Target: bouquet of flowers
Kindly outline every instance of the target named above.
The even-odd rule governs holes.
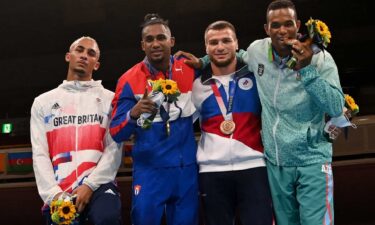
[[[359,111],[359,106],[355,103],[354,99],[350,96],[351,95],[345,94],[345,106],[349,111],[350,109],[351,115],[356,115]]]
[[[345,128],[345,133],[347,133],[347,127],[351,126],[355,129],[357,128],[356,124],[352,123],[350,120],[351,117],[359,112],[359,108],[352,97],[350,95],[346,94],[344,95],[345,99],[345,106],[343,110],[343,114],[341,116],[332,118],[326,123],[324,130],[328,133],[329,133],[329,138],[333,139],[337,138],[335,137],[332,138],[332,132],[329,131],[329,126],[333,125],[340,128]]]
[[[78,224],[78,220],[77,219],[79,215],[77,212],[74,204],[75,196],[71,196],[67,193],[63,193],[58,199],[52,201],[50,208],[51,218],[53,222],[59,225],[73,225]]]
[[[163,108],[163,111],[167,111],[162,107],[162,103],[165,102],[172,103],[178,101],[178,97],[181,94],[179,90],[176,82],[170,79],[165,79],[165,80],[160,78],[159,80],[151,81],[152,91],[150,95],[150,99],[155,103],[158,108]],[[144,129],[149,129],[151,126],[153,118],[151,114],[147,113],[143,113],[137,121],[137,124],[143,128]]]
[[[327,25],[323,22],[319,20],[310,18],[305,24],[307,28],[308,31],[308,35],[305,35],[300,38],[300,41],[309,43],[311,46],[311,44],[316,46],[320,50],[324,51],[327,47],[330,42],[331,36],[331,34]],[[287,66],[290,68],[294,68],[295,64],[296,66],[297,60],[293,57],[287,62]]]

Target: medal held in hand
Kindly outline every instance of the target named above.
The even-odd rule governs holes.
[[[225,134],[229,135],[233,133],[235,129],[235,124],[233,120],[223,120],[225,121],[221,122],[220,127],[220,131]]]

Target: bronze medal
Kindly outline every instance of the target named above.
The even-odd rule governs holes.
[[[223,134],[225,134],[229,135],[233,133],[235,129],[235,124],[233,120],[224,120],[220,125],[220,129]]]

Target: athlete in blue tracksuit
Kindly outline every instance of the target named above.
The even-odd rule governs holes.
[[[167,22],[155,14],[147,14],[142,29],[142,48],[146,55],[145,59],[128,70],[118,81],[115,96],[112,103],[113,109],[110,131],[114,141],[121,142],[127,140],[134,134],[135,142],[132,152],[133,162],[133,194],[131,216],[133,225],[159,225],[165,211],[168,225],[182,224],[191,225],[198,224],[198,189],[197,178],[198,170],[196,164],[196,144],[193,131],[193,123],[192,114],[196,111],[191,99],[192,86],[194,79],[194,70],[184,64],[182,60],[175,60],[170,55],[175,40],[171,35]],[[177,102],[173,103],[164,102],[162,105],[165,110],[162,114],[150,99],[145,97],[145,90],[151,91],[150,80],[156,80],[161,79],[172,79],[176,82],[181,93]],[[146,130],[138,125],[137,121],[142,113],[156,113],[150,129]]]

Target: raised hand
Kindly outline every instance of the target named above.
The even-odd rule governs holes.
[[[146,113],[155,114],[157,111],[157,109],[154,102],[148,98],[148,91],[146,87],[145,90],[145,91],[143,96],[131,110],[130,113],[130,117],[134,119],[139,118],[142,113]]]
[[[174,58],[185,57],[184,63],[193,68],[198,69],[202,69],[202,63],[199,58],[190,53],[186,52],[180,50],[174,54]]]
[[[288,43],[291,47],[291,52],[293,56],[297,61],[297,62],[294,68],[292,69],[297,70],[299,70],[305,67],[311,63],[312,57],[314,53],[311,47],[311,42],[307,41],[303,42],[301,42],[295,38]]]

